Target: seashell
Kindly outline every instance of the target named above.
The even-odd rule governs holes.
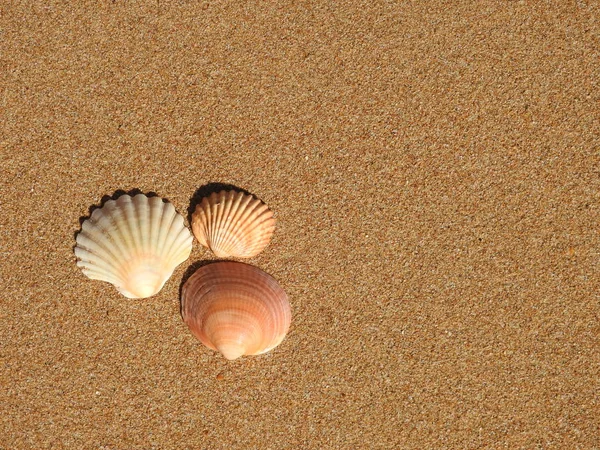
[[[246,258],[254,256],[261,252],[269,243],[275,227],[275,220],[272,212],[262,201],[242,192],[230,191],[221,191],[204,198],[197,206],[192,218],[192,229],[195,236],[202,245],[210,248],[217,257],[235,257]]]
[[[291,308],[286,294],[274,278],[256,267],[238,262],[225,261],[206,265],[197,270],[186,282],[182,289],[182,317],[194,335],[205,345],[211,349],[219,351],[226,359],[233,360],[243,355],[258,355],[269,351],[281,343],[289,328],[291,320]]]
[[[192,235],[184,223],[183,217],[177,213],[173,205],[165,202],[159,197],[148,197],[142,193],[134,197],[124,195],[115,200],[110,200],[101,208],[94,211],[89,219],[83,222],[81,232],[77,235],[75,251],[78,265],[86,276],[92,279],[110,282],[127,298],[145,298],[157,294],[172,274],[175,268],[189,257],[192,247]]]

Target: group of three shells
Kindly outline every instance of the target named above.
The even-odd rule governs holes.
[[[125,195],[105,203],[103,207],[94,211],[89,219],[83,222],[75,250],[78,265],[88,278],[110,282],[127,298],[146,298],[158,293],[177,267],[189,257],[192,247],[192,236],[172,204],[158,198],[139,194],[133,197]],[[182,290],[182,315],[185,322],[196,337],[209,348],[220,351],[227,359],[234,359],[242,355],[265,353],[278,345],[284,338],[291,322],[291,309],[285,292],[271,276],[251,265],[229,261],[222,261],[202,266],[185,283]],[[261,201],[250,195],[234,191],[220,191],[202,199],[192,216],[192,229],[199,242],[210,249],[219,257],[251,257],[259,253],[267,246],[274,231],[275,222],[272,211]]]

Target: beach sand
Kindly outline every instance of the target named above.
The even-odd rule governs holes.
[[[600,439],[599,216],[600,203],[599,10],[595,2],[462,2],[158,1],[133,3],[117,0],[98,2],[11,2],[0,6],[0,234],[0,365],[0,449],[364,449],[597,448]],[[186,218],[194,192],[210,183],[229,183],[254,193],[273,209],[278,221],[274,239],[262,254],[248,261],[273,275],[289,294],[294,318],[287,338],[271,353],[229,362],[194,339],[179,313],[179,289],[190,266],[214,257],[195,241],[191,259],[179,266],[159,295],[143,300],[124,299],[111,284],[87,279],[76,265],[73,248],[81,220],[107,196],[137,190],[167,198]]]

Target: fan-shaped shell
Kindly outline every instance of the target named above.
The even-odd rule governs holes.
[[[269,243],[275,227],[275,220],[272,212],[262,201],[242,192],[230,191],[221,191],[204,198],[197,206],[192,218],[192,229],[195,236],[202,245],[210,248],[218,258],[236,257],[245,258],[254,256],[261,252]]]
[[[225,358],[232,360],[244,355],[258,355],[269,351],[281,343],[289,328],[291,320],[291,310],[287,295],[275,279],[263,271],[253,266],[237,262],[225,261],[206,265],[197,270],[186,282],[182,289],[182,314],[184,321],[196,337],[206,346],[221,353]]]
[[[177,213],[173,205],[164,201],[158,197],[148,197],[142,193],[134,197],[124,195],[115,200],[110,200],[101,208],[94,211],[89,219],[83,222],[81,231],[76,238],[75,254],[78,259],[77,264],[88,278],[111,282],[126,298],[147,298],[159,292],[176,267],[189,257],[192,247],[192,236],[184,224],[183,217]]]

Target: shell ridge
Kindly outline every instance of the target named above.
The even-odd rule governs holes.
[[[213,234],[216,227],[218,212],[218,207],[219,203],[215,202],[211,204],[210,199],[207,199],[208,209],[210,212],[210,218],[211,220],[209,228],[209,243],[214,242],[214,236]],[[217,193],[212,195],[216,197]],[[212,250],[212,245],[211,248]]]
[[[176,248],[174,252],[175,255],[178,255],[177,259],[181,261],[177,264],[184,262],[188,258],[191,251],[192,241],[193,239],[191,233],[181,233],[180,238],[178,238]]]
[[[82,231],[88,233],[89,237],[94,240],[105,238],[109,240],[114,249],[120,256],[124,256],[123,248],[125,247],[122,241],[120,234],[114,235],[115,232],[118,225],[113,218],[114,209],[109,208],[103,213],[103,209],[96,210],[90,219],[85,221],[82,226]],[[112,200],[108,205],[116,203]]]
[[[102,260],[102,264],[112,267],[114,271],[118,271],[120,267],[119,263],[115,263],[115,255],[105,250],[102,245],[95,241],[89,240],[86,238],[82,237],[77,243],[75,250],[75,254],[78,259],[83,262],[93,262],[97,264]],[[101,252],[97,252],[99,248]]]
[[[196,210],[192,216],[192,229],[195,230],[194,234],[202,246],[208,247],[208,242],[207,238],[208,232],[208,219],[207,214],[200,204],[196,206]]]
[[[204,246],[208,247],[209,237],[210,212],[200,207],[198,208],[201,213],[200,217],[202,230],[203,232],[201,237],[203,242],[204,242]]]
[[[206,216],[206,230],[205,239],[207,243],[206,246],[210,248],[211,236],[210,234],[213,221],[213,214],[212,205],[209,203],[207,198],[203,199],[202,207],[204,212]]]
[[[127,249],[119,233],[118,226],[113,216],[115,209],[108,209],[105,214],[98,213],[96,216],[97,222],[84,222],[83,228],[87,228],[86,223],[89,227],[86,231],[93,228],[93,233],[88,235],[90,239],[94,242],[94,246],[102,246],[101,242],[106,239],[112,247],[116,255],[113,265],[115,272],[120,272],[118,278],[124,280],[123,273],[128,266],[128,262]],[[94,248],[89,248],[90,253],[94,252]]]
[[[171,262],[177,266],[187,260],[191,252],[191,235],[187,236],[182,232],[179,237],[174,241],[172,246],[167,254]]]
[[[230,217],[226,228],[223,232],[223,241],[222,248],[230,254],[233,254],[232,249],[238,247],[239,240],[243,240],[243,228],[239,226],[240,218],[244,213],[248,205],[254,198],[241,192],[236,196],[235,204],[236,208],[234,212]]]
[[[77,264],[80,267],[85,267],[89,271],[95,271],[97,266],[100,271],[105,271],[109,268],[114,270],[115,268],[114,264],[99,256],[92,252],[85,250],[81,250],[77,255],[78,259]]]
[[[122,275],[125,285],[130,272],[134,267],[136,262],[132,255],[135,251],[135,244],[131,239],[131,230],[130,221],[128,215],[128,209],[131,208],[131,197],[124,195],[115,200],[114,208],[110,212],[110,218],[113,223],[113,227],[110,232],[114,232],[119,238],[122,254],[123,252],[123,260],[121,261]]]
[[[183,226],[183,220],[180,215],[173,211],[174,213],[170,218],[170,222],[164,239],[162,245],[160,255],[165,258],[169,257],[171,255],[173,246],[176,240],[176,236],[174,236],[174,232],[177,228],[177,225]],[[176,219],[181,218],[181,223]]]
[[[209,225],[210,221],[209,220],[208,213],[204,210],[202,208],[198,208],[201,214],[202,237],[202,244],[206,247],[208,247],[208,241]]]
[[[155,197],[149,200],[151,201],[149,211],[150,216],[149,219],[149,246],[147,250],[151,252],[152,245],[158,242],[159,237],[160,233],[160,227],[163,209],[162,204],[162,199]],[[153,200],[156,198],[158,200]]]
[[[85,275],[90,278],[105,281],[107,281],[119,286],[122,284],[122,280],[113,273],[115,272],[112,271],[97,265],[92,266],[80,264],[77,265],[80,267]]]
[[[157,232],[156,234],[157,226],[157,210],[160,211],[162,206],[157,203],[157,199],[161,204],[163,200],[158,197],[152,197],[148,199],[146,218],[147,222],[146,244],[144,248],[144,252],[150,252],[156,240]]]
[[[91,225],[86,227],[82,227],[82,231],[78,235],[76,239],[77,246],[86,250],[91,253],[96,249],[100,249],[105,258],[118,258],[120,253],[118,248],[108,234],[97,226]]]
[[[271,216],[262,221],[258,220],[258,219],[247,222],[247,228],[245,228],[245,233],[248,237],[243,243],[245,250],[249,253],[258,253],[266,247],[270,241],[275,227],[275,221]],[[272,225],[267,224],[272,219]]]
[[[77,265],[87,277],[104,281],[108,281],[114,284],[122,284],[122,281],[117,271],[116,273],[112,268],[102,264],[98,264],[93,261],[78,261]]]
[[[272,215],[265,217],[262,216],[258,216],[250,218],[252,220],[248,220],[242,224],[238,225],[241,227],[244,226],[246,230],[253,233],[256,229],[260,229],[260,227],[265,227],[263,228],[269,227],[269,231],[272,227],[274,230],[275,224],[275,220]],[[269,224],[270,220],[274,223]]]
[[[87,234],[90,240],[94,241],[95,245],[99,245],[98,241],[105,239],[109,241],[108,245],[112,247],[115,254],[121,257],[125,256],[123,249],[124,246],[120,237],[120,235],[115,236],[113,234],[117,226],[112,217],[113,210],[109,209],[103,214],[101,209],[97,209],[90,219],[85,221],[82,225],[82,234]],[[113,205],[116,202],[111,201]]]
[[[215,220],[212,226],[211,241],[215,249],[221,249],[222,234],[223,228],[223,223],[227,218],[228,208],[230,205],[231,192],[221,191],[218,194],[211,196],[212,204],[215,210]]]
[[[134,197],[133,205],[134,221],[134,227],[131,234],[136,233],[139,240],[139,249],[144,255],[148,252],[150,237],[150,199],[143,194],[139,194]]]
[[[123,232],[122,227],[118,225],[124,221],[123,212],[118,206],[116,201],[112,201],[112,208],[107,211],[106,218],[110,223],[110,230],[107,232],[116,240],[116,244],[122,256],[120,263],[123,273],[127,273],[130,269],[132,264],[130,253],[131,248],[127,239]],[[122,279],[126,279],[126,275],[122,275]]]
[[[226,241],[230,242],[233,237],[233,235],[237,234],[238,228],[237,229],[238,222],[240,215],[244,213],[244,211],[248,204],[253,198],[245,195],[241,192],[234,197],[234,201],[232,203],[232,212],[229,216],[227,225],[226,230],[227,236],[225,236]]]
[[[161,207],[161,217],[160,232],[157,239],[156,246],[156,251],[158,255],[163,256],[165,255],[165,247],[167,246],[167,242],[169,234],[174,222],[176,213],[172,210],[163,204]]]
[[[175,243],[180,233],[176,230],[180,230],[183,225],[183,218],[177,213],[174,208],[169,208],[169,213],[172,214],[167,233],[165,238],[164,245],[162,251],[162,255],[166,256],[171,254],[173,246]]]
[[[136,206],[132,198],[127,195],[123,195],[117,200],[123,209],[124,217],[128,234],[129,249],[137,253],[143,251],[140,238],[136,224],[137,215],[136,212]]]
[[[219,201],[219,217],[214,229],[213,241],[215,248],[222,248],[224,239],[226,236],[228,225],[229,217],[232,206],[235,202],[236,197],[233,191],[228,192],[222,191],[218,195]]]
[[[258,199],[252,199],[252,201],[248,203],[247,208],[244,213],[240,218],[237,224],[237,238],[235,244],[236,251],[252,256],[251,245],[255,241],[256,237],[252,231],[261,224],[256,223],[257,218],[256,211],[262,204],[267,209],[269,208]]]

